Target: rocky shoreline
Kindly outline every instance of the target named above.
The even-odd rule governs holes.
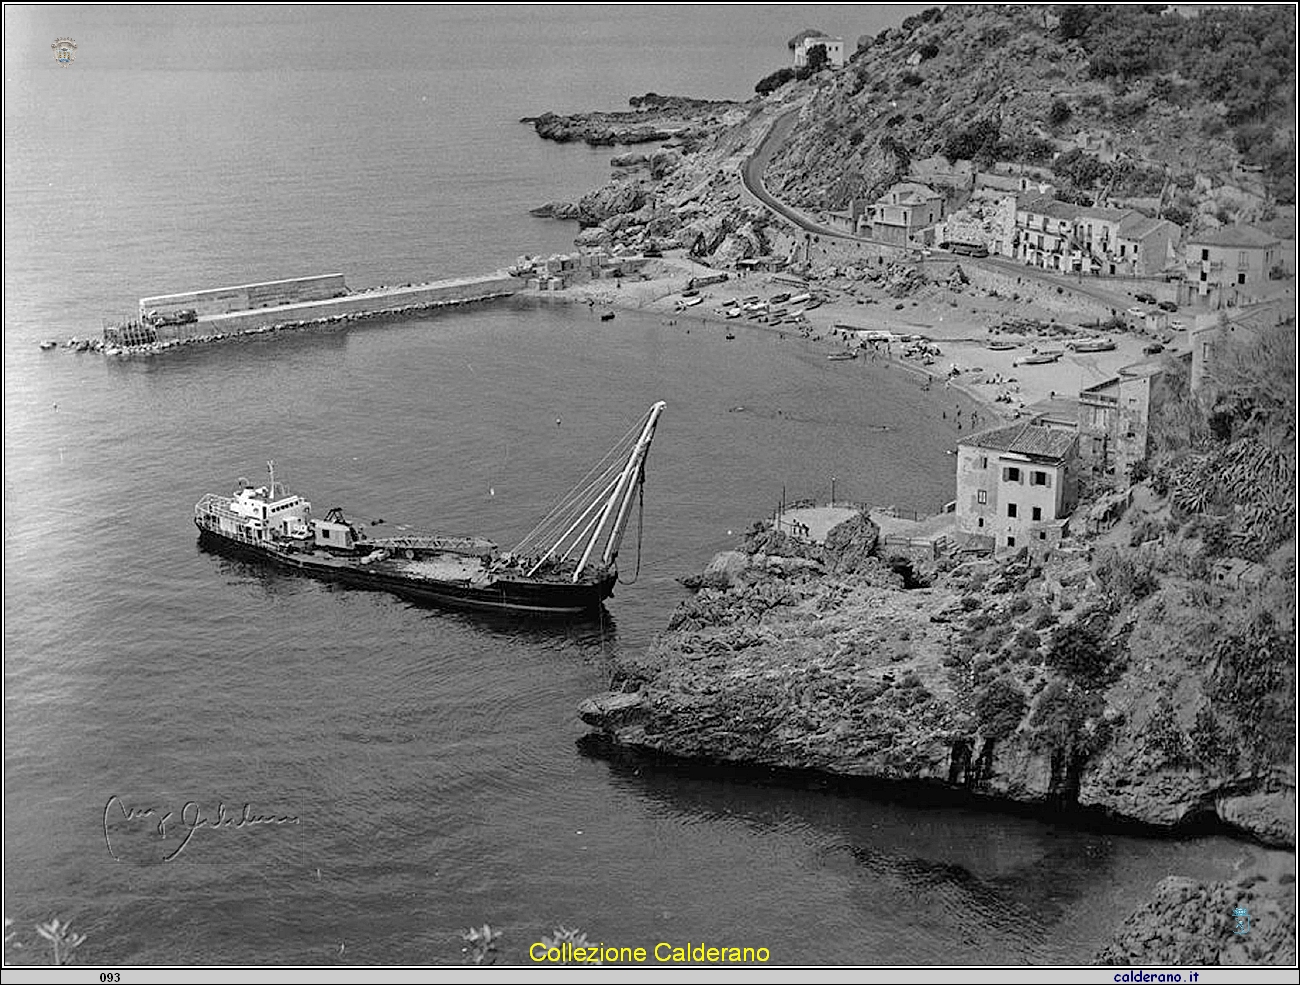
[[[1089,714],[1053,720],[1050,714],[1068,691],[1048,664],[1049,640],[1057,627],[1070,626],[1098,590],[1086,552],[1040,564],[1026,557],[979,561],[934,574],[927,588],[904,588],[913,574],[905,561],[878,557],[875,525],[863,515],[835,530],[824,549],[763,528],[754,531],[744,549],[719,554],[700,577],[687,581],[696,592],[674,612],[667,630],[646,653],[625,658],[617,691],[584,701],[579,714],[613,748],[686,758],[927,785],[982,798],[1175,830],[1215,823],[1268,846],[1295,849],[1295,786],[1282,774],[1224,772],[1168,754],[1152,739],[1152,689],[1169,668],[1133,658],[1108,686],[1092,694]],[[1119,646],[1135,632],[1134,623],[1118,613],[1105,629],[1108,645]]]
[[[629,100],[633,110],[616,112],[591,112],[563,115],[547,111],[538,116],[520,118],[520,123],[531,124],[541,138],[561,143],[581,141],[591,146],[629,145],[674,139],[691,140],[708,135],[721,123],[726,112],[740,105],[731,100],[713,100],[648,93]]]

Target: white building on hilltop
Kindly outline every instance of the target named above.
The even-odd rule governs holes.
[[[793,67],[800,68],[806,66],[809,51],[819,45],[825,48],[828,65],[838,68],[845,64],[844,43],[842,38],[834,38],[813,30],[806,30],[797,35],[788,42],[788,48],[792,51]]]

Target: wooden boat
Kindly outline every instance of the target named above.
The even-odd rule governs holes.
[[[1031,365],[1055,363],[1059,359],[1062,354],[1059,350],[1051,352],[1041,352],[1022,357],[1013,361],[1013,365]]]
[[[1075,352],[1095,352],[1110,351],[1117,348],[1117,343],[1108,338],[1090,338],[1068,342],[1065,344]]]

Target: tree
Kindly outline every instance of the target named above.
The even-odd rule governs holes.
[[[755,87],[755,91],[760,95],[766,95],[774,91],[795,77],[795,71],[790,68],[781,68],[760,80]]]
[[[806,64],[810,75],[818,72],[827,66],[829,59],[825,45],[821,44],[817,44],[808,49],[806,59]]]
[[[1063,99],[1058,98],[1053,103],[1049,112],[1048,122],[1052,126],[1060,126],[1069,120],[1072,115],[1072,111],[1067,102]]]
[[[974,710],[981,731],[986,738],[996,740],[1005,738],[1015,732],[1024,716],[1027,705],[1026,694],[1012,681],[1005,677],[992,681],[977,697]]]

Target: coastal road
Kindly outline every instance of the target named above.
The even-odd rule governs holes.
[[[762,178],[771,159],[784,143],[797,121],[801,106],[784,113],[774,121],[755,152],[745,163],[741,172],[742,183],[746,189],[768,209],[807,232],[852,241],[865,241],[819,223],[800,211],[779,201],[767,191]]]
[[[742,183],[748,192],[771,211],[808,233],[846,241],[901,248],[894,244],[852,235],[829,227],[777,199],[766,188],[763,177],[769,163],[782,146],[798,121],[801,106],[785,112],[775,120],[754,153],[745,163],[741,171]],[[1090,283],[1054,274],[1039,268],[998,257],[976,258],[935,250],[930,262],[953,262],[1033,280],[1050,287],[1057,287],[1121,311],[1132,301],[1127,294],[1108,290]]]

